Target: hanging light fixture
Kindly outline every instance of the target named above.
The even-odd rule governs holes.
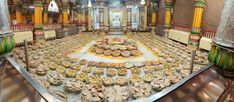
[[[143,5],[145,4],[145,0],[141,0],[140,4],[141,2],[141,5]]]
[[[59,12],[59,9],[55,1],[53,0],[52,0],[49,5],[48,7],[48,11],[51,12]]]
[[[91,1],[89,0],[87,7],[88,5],[88,7],[92,7]]]

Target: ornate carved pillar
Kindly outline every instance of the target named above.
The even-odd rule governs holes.
[[[22,4],[18,3],[16,5],[16,10],[15,8],[16,14],[16,24],[22,24],[23,23],[22,10]]]
[[[82,16],[81,18],[82,14],[82,10],[83,9],[79,8],[77,10],[77,20],[78,26],[81,26],[82,24],[82,18],[81,20]]]
[[[134,6],[130,5],[127,5],[127,24],[128,30],[131,30],[132,26],[132,7]]]
[[[85,11],[86,13],[85,9],[82,9],[82,14],[81,18],[82,22],[82,31],[85,31],[86,30],[85,25],[86,27],[86,15]]]
[[[201,26],[203,13],[205,5],[205,0],[196,0],[194,6],[195,6],[194,13],[193,22],[191,32],[191,34],[189,38],[189,45],[196,49],[198,47],[200,39],[200,33],[201,35],[200,28]]]
[[[152,20],[151,25],[155,27],[156,26],[157,16],[157,11],[156,13],[157,9],[157,5],[156,4],[152,4],[152,11],[151,9],[152,13],[152,17],[151,20],[152,18],[151,22]]]
[[[69,3],[65,2],[63,4],[62,16],[63,14],[63,27],[66,28],[68,27],[68,13],[69,7],[68,9],[68,4]]]
[[[58,22],[62,24],[63,20],[63,15],[61,11],[59,13],[59,18]]]
[[[105,5],[104,10],[104,30],[107,35],[108,32],[108,22],[109,24],[108,19],[108,9]]]
[[[92,23],[93,17],[92,16],[93,12],[92,14],[92,8],[88,8],[88,31],[92,31]]]
[[[157,21],[156,23],[157,19],[157,4],[152,4],[152,11],[151,9],[152,13],[151,17],[152,15],[151,20],[151,28],[152,28],[151,32],[152,34],[156,34],[156,25]]]
[[[166,35],[167,37],[168,35],[168,33],[171,26],[171,15],[172,1],[170,0],[166,0],[165,3],[165,20],[164,27],[164,31]]]
[[[103,31],[104,25],[104,8],[101,4],[99,7],[99,15],[100,17],[99,18],[100,30]]]
[[[44,5],[43,14],[43,22],[44,24],[48,24],[49,23],[48,10],[48,5]]]
[[[8,5],[7,1],[9,0],[0,0],[0,46],[1,44],[0,49],[0,55],[8,53],[14,48],[15,44],[14,36],[11,30],[10,29],[10,23],[9,16]]]
[[[233,0],[225,0],[223,11],[221,16],[220,23],[217,30],[215,39],[213,40],[213,44],[208,56],[208,58],[210,62],[215,64],[218,68],[217,70],[227,76],[233,77],[234,75],[234,31],[233,33],[234,25],[234,4]]]
[[[146,24],[146,20],[148,20],[144,18],[148,15],[144,15],[147,14],[145,10],[145,7],[147,6],[141,5],[139,11],[140,9],[140,16],[139,14],[140,19],[139,23],[140,23],[139,27],[141,27],[138,29],[144,29],[146,25],[144,24]]]
[[[36,42],[44,40],[44,34],[42,20],[42,6],[43,6],[41,1],[34,1],[34,23],[35,21],[34,26],[34,39]]]

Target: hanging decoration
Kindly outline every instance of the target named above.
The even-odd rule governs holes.
[[[89,0],[88,5],[87,5],[89,8],[92,7],[91,1]]]
[[[141,0],[140,4],[141,2],[141,5],[145,5],[145,0]]]
[[[52,0],[49,5],[48,7],[48,11],[51,12],[59,12],[59,9],[55,1],[53,0]]]

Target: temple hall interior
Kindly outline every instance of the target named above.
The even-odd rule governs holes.
[[[0,0],[0,102],[234,102],[234,0]]]

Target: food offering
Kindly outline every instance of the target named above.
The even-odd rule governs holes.
[[[84,67],[82,70],[83,73],[90,73],[92,71],[93,67]]]
[[[80,65],[84,65],[87,64],[87,60],[86,59],[82,59],[79,61]]]
[[[48,67],[43,65],[39,65],[37,69],[36,67],[36,72],[37,74],[42,76],[46,75],[49,69]]]
[[[127,69],[123,68],[119,68],[121,69],[117,69],[117,72],[119,76],[125,76],[127,73]]]
[[[112,86],[114,83],[114,81],[112,77],[104,77],[106,78],[102,78],[103,84],[105,86]]]
[[[105,100],[106,93],[105,91],[105,87],[103,85],[97,84],[89,84],[85,85],[85,86],[82,92],[81,99],[82,102],[104,102]]]
[[[48,73],[47,78],[48,82],[52,84],[53,85],[59,85],[63,84],[64,78],[64,76],[60,73],[56,71],[50,71],[52,72]]]
[[[36,61],[34,60],[29,62],[29,67],[34,69],[38,67],[39,65],[40,64]]]
[[[133,83],[133,84],[130,88],[130,92],[133,98],[137,98],[135,99],[141,98],[145,98],[150,96],[151,94],[151,85],[147,83],[141,82],[137,82]]]
[[[108,70],[107,68],[106,75],[112,77],[116,75],[116,69],[112,68],[109,68]]]
[[[65,67],[61,66],[57,66],[59,67],[55,70],[58,72],[63,74],[64,72],[65,74],[65,69],[66,71]]]
[[[90,49],[92,53],[96,53],[96,54],[105,56],[120,57],[128,58],[131,57],[136,57],[142,55],[142,53],[137,49],[137,45],[136,44],[133,40],[129,40],[117,37],[112,37],[114,38],[106,38],[98,40]]]
[[[67,69],[66,72],[66,77],[73,78],[76,76],[77,71],[72,69]]]
[[[96,75],[91,75],[93,76],[89,76],[87,82],[87,83],[92,84],[102,84],[102,80],[100,76]]]
[[[115,78],[115,84],[123,86],[128,84],[127,78],[120,76],[119,76]]]
[[[106,67],[106,63],[104,62],[98,62],[96,66],[100,68],[102,68]]]
[[[96,62],[94,61],[88,61],[88,67],[95,67],[96,66]]]
[[[150,83],[153,79],[153,77],[154,79],[153,74],[145,74],[143,78],[144,81],[148,83]]]
[[[104,72],[103,68],[94,68],[93,70],[93,74],[96,75],[102,75]]]
[[[136,82],[140,82],[141,81],[141,77],[138,75],[134,74],[129,77],[129,81],[131,84]]]
[[[79,64],[74,63],[74,64],[71,65],[71,69],[73,69],[79,71],[80,71],[81,67]]]
[[[153,89],[157,91],[159,91],[165,88],[170,86],[171,84],[171,83],[170,79],[163,77],[165,78],[154,78],[152,82],[151,83]]]
[[[76,79],[84,82],[87,82],[88,78],[88,75],[85,73],[80,73],[76,75]]]
[[[153,73],[154,71],[154,67],[151,67],[147,66],[143,68],[145,74]]]
[[[74,79],[70,79],[72,80],[67,80],[64,85],[64,90],[70,92],[80,92],[82,89],[84,85],[85,84],[81,81]]]
[[[112,68],[116,66],[116,64],[114,63],[109,62],[111,63],[106,63],[106,65],[108,68]]]
[[[106,98],[107,102],[127,102],[128,96],[129,98],[128,87],[126,86],[121,86],[117,85],[115,86],[114,86],[110,88],[107,89],[107,93],[105,94],[107,94]]]
[[[137,67],[133,67],[135,68],[131,68],[131,73],[133,74],[137,74],[138,76],[141,72],[141,69]]]

